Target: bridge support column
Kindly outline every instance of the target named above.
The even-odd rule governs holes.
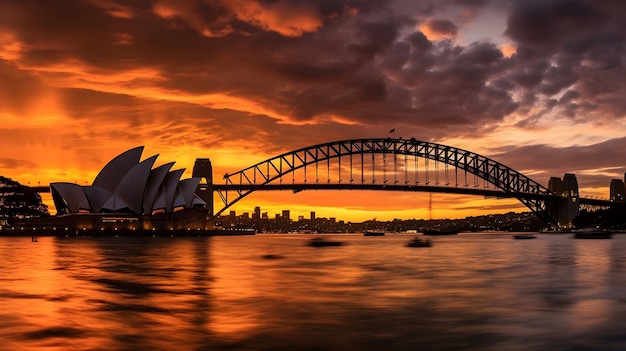
[[[192,173],[192,177],[200,177],[201,180],[196,193],[202,200],[206,202],[206,206],[210,217],[213,217],[214,211],[213,197],[212,166],[210,159],[206,158],[200,158],[196,159]]]
[[[626,202],[626,191],[625,186],[626,176],[625,172],[624,180],[620,179],[612,179],[610,185],[610,195],[609,199],[613,202]]]
[[[546,206],[550,217],[554,219],[559,228],[564,228],[568,229],[573,227],[572,221],[579,213],[579,197],[577,180],[575,175],[573,174],[566,173],[562,179],[555,177],[550,177],[548,188],[549,192],[554,195],[561,196],[561,198],[549,201]]]

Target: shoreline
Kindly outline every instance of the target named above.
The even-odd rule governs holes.
[[[23,228],[12,228],[6,229],[4,228],[0,230],[0,237],[83,237],[87,236],[92,237],[113,237],[117,236],[154,237],[188,237],[211,236],[227,236],[256,235],[255,229],[192,229],[162,230],[92,230],[70,229]]]

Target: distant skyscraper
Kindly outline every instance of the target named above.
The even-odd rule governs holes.
[[[310,218],[311,220],[315,220],[316,219],[316,215],[315,211],[311,211],[310,214]]]
[[[253,220],[260,220],[261,216],[261,210],[259,206],[256,206],[254,209],[254,211],[252,217]]]
[[[624,202],[625,200],[625,182],[620,179],[612,179],[610,185],[610,200],[616,202]]]
[[[282,212],[282,216],[283,220],[287,221],[290,220],[290,210],[283,210]]]

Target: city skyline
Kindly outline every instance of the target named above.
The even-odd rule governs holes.
[[[502,163],[547,186],[549,177],[575,172],[582,195],[608,197],[611,179],[624,179],[626,140],[625,70],[626,5],[618,1],[557,0],[553,1],[308,1],[147,1],[130,4],[111,0],[86,0],[62,4],[46,1],[11,1],[0,4],[0,75],[5,83],[0,90],[0,174],[26,184],[66,181],[89,185],[109,158],[138,145],[146,145],[146,151],[186,168],[185,177],[190,176],[195,158],[211,158],[216,184],[221,177],[282,153],[315,144],[360,137],[413,137],[470,150]],[[258,205],[273,213],[288,207],[294,217],[315,211],[319,216],[355,221],[401,218],[428,218],[429,194],[355,191],[306,191],[295,194],[288,192],[256,192],[233,207],[238,213]],[[519,201],[439,194],[433,195],[433,218],[461,218],[471,215],[527,211]]]
[[[317,216],[314,210],[307,216],[300,215],[296,218],[292,218],[290,210],[286,209],[279,213],[269,213],[256,206],[253,211],[246,211],[239,213],[233,210],[222,214],[218,220],[219,225],[226,227],[234,227],[253,228],[260,233],[290,233],[294,232],[305,233],[319,232],[332,233],[351,233],[369,230],[380,230],[394,232],[416,232],[425,229],[433,229],[440,228],[449,230],[456,229],[460,231],[537,231],[543,229],[542,222],[536,215],[529,211],[516,213],[510,212],[503,214],[494,214],[479,216],[471,216],[460,219],[455,219],[395,218],[391,220],[380,220],[376,218],[358,222],[347,221],[341,218]]]

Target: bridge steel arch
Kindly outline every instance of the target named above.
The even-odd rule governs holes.
[[[471,174],[491,184],[501,192],[503,196],[516,198],[548,225],[559,226],[549,214],[547,202],[551,196],[548,189],[532,179],[497,161],[467,150],[441,144],[412,139],[380,138],[367,138],[336,141],[306,147],[276,156],[236,172],[224,175],[226,186],[214,185],[225,206],[215,214],[220,214],[229,207],[256,190],[263,190],[264,186],[275,189],[280,188],[269,186],[278,182],[283,186],[283,176],[302,168],[306,174],[306,167],[324,162],[330,167],[330,159],[338,158],[340,163],[343,156],[350,156],[350,185],[344,184],[336,189],[365,189],[352,179],[352,155],[361,155],[361,166],[363,168],[363,155],[373,154],[393,155],[396,168],[395,157],[402,155],[436,161]],[[290,188],[295,191],[316,188],[309,183],[308,187],[299,187],[295,184],[285,184],[281,189]],[[416,187],[414,191],[428,191],[426,186]],[[237,193],[234,198],[228,196],[229,189]],[[361,168],[361,184],[365,183],[365,176]],[[320,184],[320,189],[324,188],[324,184]],[[379,190],[386,190],[384,186]],[[394,169],[394,175],[398,173]],[[316,178],[316,184],[320,181]]]

